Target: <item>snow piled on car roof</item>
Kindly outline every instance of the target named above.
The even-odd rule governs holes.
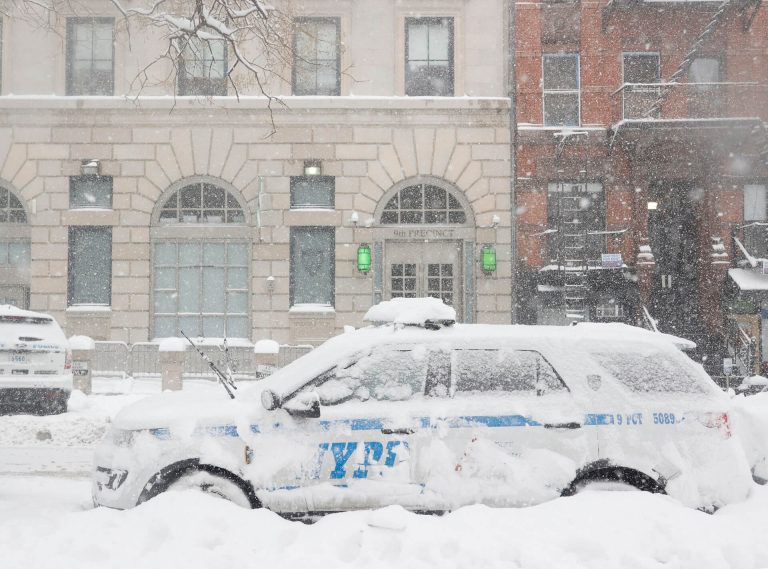
[[[378,303],[370,308],[364,316],[364,321],[375,323],[392,323],[408,325],[423,325],[429,321],[437,322],[444,321],[456,322],[456,312],[454,308],[443,303],[441,299],[426,297],[428,298],[396,298]]]

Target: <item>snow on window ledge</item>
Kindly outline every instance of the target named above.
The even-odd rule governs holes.
[[[293,305],[289,310],[289,314],[335,314],[335,308],[328,304],[303,303]]]
[[[111,306],[107,305],[100,305],[82,304],[67,307],[66,312],[95,312],[110,313],[112,310]]]

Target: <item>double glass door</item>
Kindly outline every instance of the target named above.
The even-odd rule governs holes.
[[[421,242],[413,243],[393,242],[386,245],[385,264],[386,298],[406,298],[429,297],[439,298],[446,304],[454,307],[461,315],[462,281],[460,272],[461,244],[457,242]]]

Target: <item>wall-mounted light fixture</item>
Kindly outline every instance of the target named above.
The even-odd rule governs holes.
[[[350,216],[350,220],[351,224],[355,227],[358,225],[359,221],[359,216],[357,212],[353,211]]]
[[[491,244],[484,244],[481,249],[481,268],[485,274],[490,274],[496,271],[497,266],[496,255],[496,248]]]
[[[275,277],[270,275],[266,279],[266,286],[268,293],[272,293],[274,291],[275,287]]]
[[[100,169],[100,163],[98,159],[86,159],[81,162],[81,172],[83,176],[98,176]]]
[[[322,166],[320,160],[304,160],[304,175],[308,177],[313,176],[320,176],[322,173]]]
[[[365,274],[369,272],[371,268],[372,258],[371,249],[368,244],[361,244],[357,250],[357,268],[360,273]]]

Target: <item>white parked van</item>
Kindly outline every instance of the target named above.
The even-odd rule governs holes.
[[[713,508],[745,498],[753,481],[742,448],[730,437],[727,399],[700,367],[677,348],[670,337],[621,324],[585,324],[563,327],[454,324],[442,314],[439,318],[374,326],[337,336],[231,401],[223,390],[219,401],[189,393],[168,393],[136,403],[116,416],[111,433],[97,454],[93,490],[95,503],[118,508],[129,508],[169,489],[197,487],[250,507],[263,506],[286,514],[311,514],[398,504],[416,511],[443,511],[474,503],[503,506],[532,504],[572,493],[591,483],[606,481],[669,494],[692,507]],[[375,321],[388,319],[387,310],[379,310]],[[412,317],[424,313],[407,310]]]
[[[24,412],[38,414],[51,414],[65,412],[73,384],[71,354],[66,337],[56,321],[49,315],[20,309],[10,305],[0,305],[0,412]]]

